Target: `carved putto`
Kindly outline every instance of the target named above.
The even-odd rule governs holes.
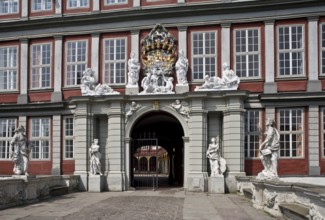
[[[131,103],[129,109],[126,113],[126,117],[127,119],[134,114],[137,110],[141,108],[141,105],[137,104],[135,101],[131,101],[133,102]]]
[[[224,62],[223,67],[222,78],[216,77],[217,76],[211,77],[209,75],[205,75],[204,81],[205,80],[204,84],[201,86],[197,86],[194,91],[198,91],[225,90],[237,90],[238,86],[239,86],[240,80],[233,70],[230,69],[228,64]]]
[[[119,94],[120,93],[115,91],[107,84],[100,84],[100,83],[96,85],[96,80],[94,76],[94,72],[91,68],[87,68],[83,73],[83,76],[81,80],[81,84],[80,86],[82,95],[85,96],[105,95]]]
[[[141,57],[144,68],[145,76],[141,82],[141,86],[144,90],[140,94],[155,94],[174,93],[173,88],[174,90],[172,73],[176,59],[176,44],[175,39],[162,25],[158,24],[151,31],[141,42],[142,49],[142,53]]]
[[[175,102],[171,104],[172,109],[173,108],[183,116],[187,119],[191,118],[190,117],[190,112],[189,107],[187,107],[183,106],[183,105],[180,100],[176,99],[178,100],[175,100]]]

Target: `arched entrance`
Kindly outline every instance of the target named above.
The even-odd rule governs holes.
[[[144,115],[136,121],[132,129],[131,135],[132,141],[130,147],[131,147],[129,156],[131,160],[130,166],[130,185],[135,188],[144,187],[154,187],[183,186],[184,178],[184,146],[183,141],[184,131],[179,121],[175,117],[168,113],[160,111],[155,111]],[[147,162],[147,166],[143,164]]]

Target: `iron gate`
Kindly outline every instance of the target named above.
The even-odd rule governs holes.
[[[146,138],[144,139],[133,139],[131,144],[132,148],[131,159],[132,185],[135,188],[151,188],[155,191],[158,187],[158,152],[159,148],[158,143],[158,138]]]

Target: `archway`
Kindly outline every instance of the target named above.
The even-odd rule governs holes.
[[[157,187],[179,186],[183,186],[184,180],[184,148],[183,139],[184,133],[183,128],[178,120],[170,114],[162,111],[155,111],[142,115],[135,123],[132,129],[131,136],[133,143],[130,150],[131,166],[130,170],[131,178],[131,187],[139,187],[140,175],[142,179],[148,182],[155,182],[148,179],[154,178],[155,174],[157,178]],[[134,158],[139,158],[144,156],[148,158],[148,168],[146,173],[142,172],[143,173],[138,172],[138,168],[134,167],[136,163]],[[149,183],[148,187],[151,187]]]

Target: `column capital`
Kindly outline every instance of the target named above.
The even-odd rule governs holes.
[[[94,37],[100,37],[100,34],[102,33],[98,32],[94,32],[96,33],[91,33],[91,36]]]
[[[275,21],[274,19],[269,19],[271,20],[265,20],[264,23],[266,25],[274,25]]]
[[[131,33],[131,35],[139,35],[140,31],[139,29],[134,29],[130,31]]]
[[[319,20],[319,16],[310,16],[312,17],[308,17],[308,21],[310,22],[314,21],[318,21]]]
[[[231,23],[222,23],[220,24],[222,28],[230,28],[231,27]]]
[[[26,43],[26,45],[29,41],[29,39],[27,38],[22,38],[18,40],[22,43]]]
[[[63,35],[55,35],[53,36],[55,40],[62,40],[63,39]]]
[[[186,26],[177,26],[178,30],[181,31],[187,31],[188,27]]]

